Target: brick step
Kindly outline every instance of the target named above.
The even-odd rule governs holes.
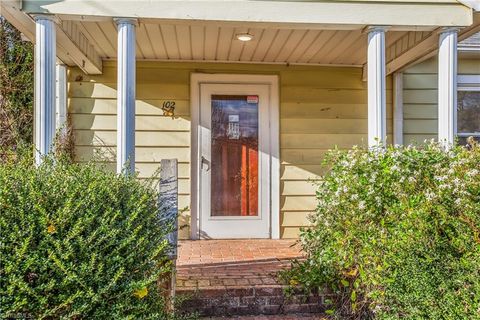
[[[283,287],[279,285],[271,286],[235,287],[203,288],[194,289],[180,288],[176,291],[176,295],[185,299],[180,308],[183,312],[195,312],[202,316],[221,316],[226,317],[246,315],[270,315],[293,314],[321,314],[325,311],[324,302],[324,296],[320,294],[307,296],[297,294],[290,296],[285,296]]]
[[[199,319],[206,320],[221,320],[225,319],[236,320],[328,320],[327,316],[316,314],[311,313],[305,314],[301,314],[296,313],[296,314],[271,315],[254,315],[232,316],[228,316],[224,317],[220,316],[219,317],[215,316],[211,317],[202,317]]]

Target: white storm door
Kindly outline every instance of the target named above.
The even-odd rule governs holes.
[[[200,143],[199,147],[200,181],[200,238],[270,238],[270,145],[269,128],[270,98],[268,85],[232,84],[200,84]]]

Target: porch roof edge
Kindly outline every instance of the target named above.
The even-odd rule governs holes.
[[[464,5],[477,11],[480,11],[480,2],[476,0],[458,0],[458,2],[462,3]]]
[[[324,2],[310,1],[304,2],[282,1],[271,1],[229,0],[225,1],[213,0],[187,1],[169,0],[161,1],[139,0],[127,0],[114,2],[110,0],[22,0],[22,10],[27,13],[49,13],[59,15],[65,15],[72,19],[104,20],[114,17],[131,17],[143,19],[215,21],[281,24],[366,25],[416,26],[420,27],[451,26],[469,26],[472,22],[472,9],[458,2],[404,1],[380,2],[376,1],[368,2],[346,1]]]
[[[102,60],[96,49],[92,46],[88,40],[78,41],[80,37],[80,33],[72,28],[63,28],[65,24],[71,24],[70,21],[63,22],[59,19],[55,19],[56,25],[56,49],[57,58],[64,64],[71,66],[76,65],[82,69],[87,74],[102,74]],[[35,23],[32,14],[25,13],[22,9],[22,0],[0,0],[0,13],[4,17],[28,39],[33,43],[36,41],[35,36]]]

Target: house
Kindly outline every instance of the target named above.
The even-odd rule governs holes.
[[[35,88],[35,138],[38,162],[50,150],[55,132],[55,109],[64,118],[67,110],[74,130],[77,161],[106,161],[118,172],[138,172],[140,178],[148,178],[156,171],[162,159],[175,158],[179,161],[179,205],[189,209],[182,214],[183,238],[295,238],[300,227],[308,224],[306,217],[315,207],[315,191],[309,180],[322,175],[321,158],[332,147],[347,148],[359,144],[407,143],[433,137],[452,144],[458,132],[461,137],[479,130],[480,123],[456,125],[457,84],[461,99],[478,99],[480,64],[478,45],[464,40],[480,31],[479,1],[434,0],[250,1],[208,1],[2,0],[0,13],[36,45]],[[457,44],[460,40],[459,61],[457,65]],[[477,101],[475,117],[480,121]]]

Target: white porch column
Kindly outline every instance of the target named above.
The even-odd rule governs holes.
[[[368,27],[368,51],[367,56],[368,80],[368,146],[385,145],[386,135],[386,82],[385,59],[385,35],[386,27]]]
[[[135,35],[136,19],[126,18],[119,18],[114,20],[116,21],[118,30],[117,79],[117,173],[121,173],[124,169],[127,174],[133,173],[135,164],[135,87],[136,83],[135,70],[135,50],[136,46]]]
[[[35,57],[35,146],[36,150],[35,155],[35,160],[37,165],[41,164],[42,157],[51,151],[53,145],[55,134],[55,106],[56,98],[55,94],[56,74],[55,70],[56,60],[56,36],[54,16],[50,15],[36,15],[34,18],[36,26]]]
[[[441,31],[439,38],[438,63],[438,138],[439,142],[443,143],[447,146],[454,143],[456,128],[456,115],[457,93],[457,37],[458,29],[454,28],[446,28]]]

